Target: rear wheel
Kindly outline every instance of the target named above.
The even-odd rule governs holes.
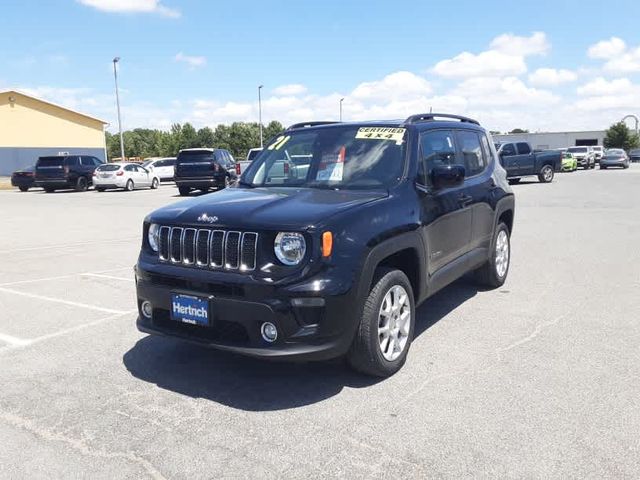
[[[185,187],[180,186],[178,189],[181,196],[185,196],[189,195],[190,191],[190,189],[189,187]]]
[[[105,190],[105,188],[103,187],[96,187],[96,191],[99,192],[104,192]]]
[[[521,179],[522,178],[510,178],[512,179],[508,179],[510,185],[511,184],[516,184],[520,183]]]
[[[553,180],[554,176],[554,171],[551,165],[544,165],[541,170],[538,176],[539,181],[543,183],[549,183]]]
[[[19,189],[22,192],[27,192],[29,189],[29,187],[24,186],[20,186]]]
[[[78,177],[77,181],[76,179],[75,190],[78,192],[82,192],[87,190],[88,186],[88,182],[86,178],[84,177]]]
[[[355,369],[369,375],[381,377],[387,377],[397,372],[404,364],[413,338],[415,321],[415,306],[412,288],[407,276],[400,270],[388,268],[381,268],[376,273],[374,284],[366,299],[357,332],[348,355],[349,364]]]
[[[606,166],[600,165],[600,169],[603,170],[607,169],[607,167]]]
[[[46,193],[51,193],[55,191],[55,188],[49,187],[45,187],[44,189]]]
[[[129,179],[126,183],[125,188],[126,191],[130,191],[134,190],[134,184],[133,180]]]
[[[485,264],[475,271],[476,279],[480,285],[491,288],[497,288],[503,285],[506,279],[509,270],[510,262],[510,245],[509,230],[505,223],[501,222],[497,225],[492,244],[492,253],[490,258]]]
[[[159,184],[159,182],[157,178],[154,178],[152,181],[151,185],[151,189],[157,189]]]

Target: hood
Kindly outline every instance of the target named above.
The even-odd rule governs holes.
[[[277,229],[281,230],[285,228],[301,230],[318,225],[332,216],[363,204],[388,196],[387,191],[331,190],[308,188],[228,188],[217,192],[183,201],[157,210],[150,215],[149,220],[155,223],[204,226],[246,229]]]

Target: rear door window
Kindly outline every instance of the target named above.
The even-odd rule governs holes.
[[[528,143],[524,142],[520,142],[516,144],[517,148],[518,154],[522,155],[531,153],[531,149]]]
[[[77,156],[70,156],[66,157],[64,164],[68,166],[76,166],[80,165],[80,158]]]
[[[462,155],[467,177],[475,176],[483,172],[486,166],[486,160],[483,153],[479,137],[476,132],[467,130],[457,130],[456,134],[458,145]]]

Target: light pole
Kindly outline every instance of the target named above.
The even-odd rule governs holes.
[[[114,77],[115,83],[115,88],[117,108],[118,123],[120,140],[121,161],[125,161],[124,146],[121,118],[119,95],[117,75],[117,64],[121,58],[116,56],[113,60]]]
[[[261,90],[263,87],[263,85],[259,85],[258,90],[259,111],[259,121],[260,141],[260,147],[263,148],[263,132],[262,119],[261,98]]]
[[[343,116],[343,104],[344,98],[341,98],[339,102],[339,118],[340,122],[342,122]]]

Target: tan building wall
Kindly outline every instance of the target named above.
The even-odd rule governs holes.
[[[0,147],[25,147],[29,148],[50,147],[89,148],[105,148],[104,122],[100,120],[12,91],[0,93]]]

